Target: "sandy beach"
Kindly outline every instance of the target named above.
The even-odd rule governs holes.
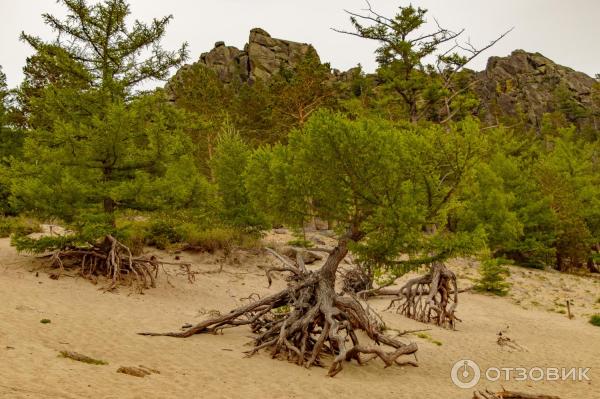
[[[180,259],[190,262],[197,275],[193,285],[173,266],[166,266],[169,277],[162,273],[156,288],[137,295],[125,286],[112,293],[105,293],[87,280],[73,275],[52,280],[38,259],[16,253],[7,239],[1,239],[0,247],[0,398],[248,398],[471,398],[474,389],[508,390],[558,395],[562,398],[600,398],[600,329],[586,322],[591,314],[600,312],[600,280],[596,279],[521,268],[511,267],[511,295],[501,298],[466,292],[460,295],[458,316],[463,320],[455,331],[422,324],[383,309],[390,303],[385,299],[370,300],[390,328],[399,330],[430,329],[425,335],[405,335],[402,340],[418,342],[418,367],[385,367],[378,359],[363,366],[351,363],[335,378],[327,378],[325,369],[317,367],[306,369],[284,361],[273,360],[265,352],[246,359],[243,353],[248,347],[250,331],[245,327],[225,330],[222,335],[197,335],[187,339],[138,336],[136,332],[177,330],[185,323],[195,323],[218,312],[227,312],[252,293],[267,294],[285,286],[284,276],[280,274],[268,289],[263,269],[278,262],[265,253],[237,250],[226,261],[217,255],[182,253]],[[452,384],[450,373],[453,364],[462,359],[472,359],[483,369],[490,367],[590,367],[590,381],[482,381],[473,389],[461,389]],[[459,259],[448,263],[458,276],[460,287],[468,287],[477,276],[477,262]],[[91,365],[60,357],[59,353],[66,349],[108,362],[104,365]],[[160,371],[143,378],[117,373],[119,367],[140,365]],[[523,349],[517,350],[499,346],[497,340],[500,330]],[[573,320],[560,312],[566,299],[573,300]],[[265,239],[283,242],[290,237],[272,234]],[[163,260],[173,260],[175,255],[153,250]],[[51,323],[43,324],[40,319],[49,319]]]

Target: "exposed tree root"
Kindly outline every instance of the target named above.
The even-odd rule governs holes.
[[[340,273],[342,278],[342,290],[347,293],[351,293],[355,294],[361,292],[372,289],[373,287],[373,279],[365,269],[358,264],[349,270]]]
[[[411,279],[398,289],[392,289],[384,287],[361,292],[360,296],[364,298],[376,296],[395,296],[388,308],[396,308],[397,312],[421,322],[432,323],[440,326],[454,329],[456,321],[460,321],[455,314],[458,301],[458,290],[455,274],[441,262],[436,261],[431,264],[429,272],[424,275]]]
[[[301,256],[297,256],[295,265],[270,249],[284,266],[267,270],[267,276],[270,282],[272,272],[289,272],[288,287],[278,293],[262,298],[257,299],[224,315],[204,321],[182,332],[160,333],[140,333],[141,335],[156,336],[187,337],[201,333],[215,333],[224,329],[248,324],[255,335],[253,348],[246,353],[250,356],[263,349],[268,349],[273,358],[283,358],[306,367],[314,365],[322,366],[324,357],[329,356],[333,358],[327,374],[333,377],[342,370],[344,362],[354,360],[361,364],[379,357],[387,366],[409,364],[416,366],[414,361],[403,362],[398,359],[403,355],[413,354],[418,350],[415,343],[405,344],[388,336],[383,334],[383,327],[373,313],[365,309],[356,298],[336,294],[334,290],[335,274],[338,266],[347,253],[347,239],[343,237],[338,245],[330,254],[323,267],[318,271],[311,272],[306,269]],[[377,344],[376,346],[364,345],[359,342],[358,331],[363,331],[366,336]],[[381,345],[392,347],[386,352]]]
[[[53,274],[53,278],[57,278],[68,268],[78,268],[81,275],[86,278],[96,282],[98,276],[102,276],[108,279],[109,283],[104,289],[108,291],[113,290],[118,284],[133,284],[140,292],[148,288],[155,287],[157,276],[161,266],[170,263],[157,260],[154,256],[148,258],[142,257],[134,257],[129,248],[110,235],[107,235],[101,243],[84,247],[71,247],[54,252],[50,257],[51,265],[59,269],[57,274]],[[190,282],[195,278],[188,264],[177,264],[182,267],[183,273],[187,275]]]

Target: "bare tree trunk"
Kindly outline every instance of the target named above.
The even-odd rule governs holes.
[[[115,209],[115,202],[112,198],[108,197],[105,197],[103,201],[103,208],[105,213],[110,214],[114,213]]]

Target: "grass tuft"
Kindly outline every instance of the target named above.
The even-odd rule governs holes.
[[[68,358],[77,361],[89,364],[98,365],[106,365],[109,363],[108,362],[101,360],[92,358],[85,355],[80,354],[76,352],[68,351],[61,351],[60,356],[64,358]]]
[[[12,217],[6,216],[0,216],[0,238],[10,237],[12,233],[13,234],[21,236],[42,231],[39,221],[34,219],[23,216]]]
[[[287,244],[291,246],[301,247],[306,248],[310,248],[314,245],[310,240],[306,240],[301,238],[295,238],[297,239],[290,240]]]
[[[425,333],[417,333],[417,337],[424,339],[438,346],[442,346],[442,342],[432,338],[429,334]]]

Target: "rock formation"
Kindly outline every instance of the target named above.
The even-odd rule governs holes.
[[[480,83],[476,87],[476,91],[481,100],[483,110],[482,115],[485,122],[489,124],[495,124],[505,116],[514,117],[520,113],[524,114],[528,123],[534,126],[539,126],[543,114],[555,111],[557,107],[557,90],[560,88],[568,94],[571,101],[583,110],[594,110],[592,92],[597,81],[585,74],[557,64],[538,53],[529,53],[522,50],[516,50],[508,57],[491,57],[488,61],[486,70],[475,74]],[[576,123],[582,121],[571,120]]]
[[[312,45],[274,38],[261,28],[256,28],[251,30],[248,42],[245,46],[243,51],[231,46],[226,46],[224,42],[217,42],[212,50],[200,56],[199,63],[205,65],[216,72],[222,81],[226,83],[243,82],[251,82],[268,79],[273,75],[283,66],[295,67],[309,51],[315,51]]]
[[[539,128],[543,115],[558,110],[562,110],[558,93],[562,92],[563,100],[567,98],[575,115],[565,112],[568,119],[580,127],[587,125],[597,130],[600,125],[600,83],[585,74],[557,64],[540,54],[517,50],[507,57],[491,57],[484,71],[473,73],[473,78],[479,82],[473,86],[480,100],[481,106],[478,114],[487,125],[517,121],[523,121],[532,127]],[[239,83],[252,83],[258,80],[267,80],[279,71],[281,67],[293,67],[299,63],[307,53],[312,52],[318,57],[315,49],[309,44],[273,38],[263,29],[255,28],[250,31],[249,40],[243,50],[217,42],[212,50],[201,55],[197,63],[215,71],[220,80],[226,84]],[[332,80],[339,82],[351,80],[359,70],[355,68],[345,72],[332,70]]]

